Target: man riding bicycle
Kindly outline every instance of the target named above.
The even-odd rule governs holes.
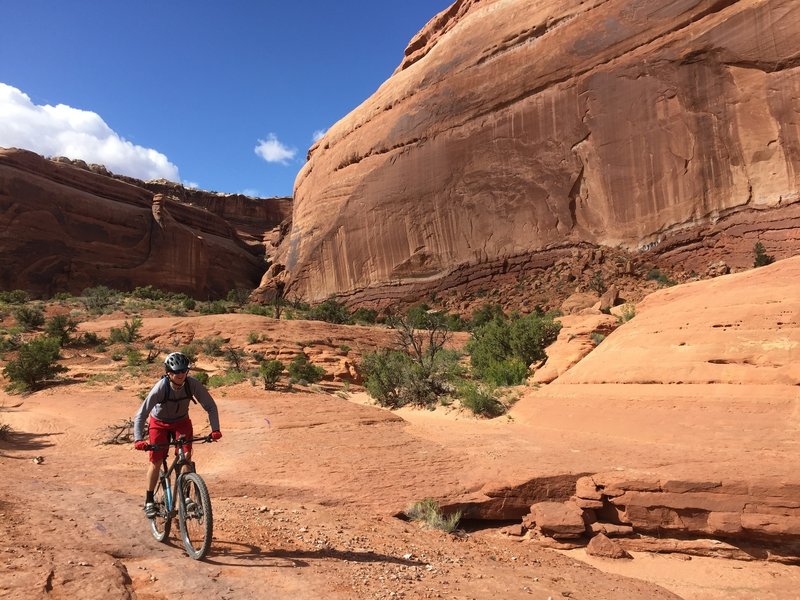
[[[191,361],[181,352],[173,352],[167,356],[164,362],[166,374],[154,385],[145,398],[133,419],[134,435],[134,447],[138,450],[146,450],[148,445],[160,445],[168,442],[170,431],[177,437],[191,438],[193,434],[192,422],[189,417],[190,402],[198,402],[207,412],[212,431],[211,436],[213,440],[218,440],[222,437],[216,403],[204,385],[196,378],[187,376]],[[147,518],[153,518],[156,513],[153,496],[159,474],[159,467],[165,458],[167,449],[163,448],[150,451],[147,475],[147,488],[144,509]],[[144,429],[149,416],[149,441],[144,440]],[[191,443],[184,446],[187,455],[187,460],[191,460]]]

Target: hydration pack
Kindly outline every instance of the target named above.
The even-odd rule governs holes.
[[[168,376],[164,374],[163,378],[166,389],[163,400],[159,401],[159,405],[165,402],[179,402],[187,398],[196,404],[197,402],[194,397],[187,378],[183,387],[187,391],[187,396],[183,398],[174,398],[174,392],[170,384]]]

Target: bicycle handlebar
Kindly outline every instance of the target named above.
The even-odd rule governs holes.
[[[212,443],[215,441],[210,434],[204,436],[194,437],[190,439],[182,438],[171,440],[164,444],[152,445],[154,444],[147,444],[144,449],[147,451],[157,450],[174,446],[176,447],[190,443],[198,442],[205,443]]]

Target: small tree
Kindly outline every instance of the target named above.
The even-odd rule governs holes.
[[[312,364],[304,353],[300,353],[292,360],[288,368],[288,372],[293,383],[304,382],[311,384],[320,381],[325,374],[325,370],[321,367],[316,366]]]
[[[51,316],[45,323],[44,331],[47,336],[58,339],[61,346],[65,346],[71,341],[71,335],[77,330],[78,321],[64,314]]]
[[[594,291],[601,296],[607,291],[607,286],[604,279],[601,271],[595,271],[589,283],[589,288]]]
[[[768,265],[774,262],[775,259],[774,256],[766,254],[764,246],[761,242],[757,242],[754,246],[754,254],[755,256],[753,266],[755,267],[759,267]]]
[[[286,367],[278,360],[262,361],[259,367],[259,373],[263,380],[265,390],[270,390],[275,389],[277,382]]]
[[[36,389],[41,386],[42,382],[53,377],[67,369],[56,362],[59,356],[60,345],[58,339],[50,337],[40,337],[21,345],[16,359],[9,361],[3,369],[3,374],[11,381],[13,386],[23,390]]]
[[[349,324],[352,322],[350,313],[346,306],[333,298],[330,298],[315,306],[308,312],[307,318],[310,320],[317,320],[335,324]]]
[[[131,321],[125,320],[122,328],[111,328],[110,331],[109,338],[112,342],[131,343],[135,342],[140,336],[139,331],[144,323],[140,317],[133,317]]]
[[[43,309],[39,306],[27,306],[23,305],[18,307],[13,310],[13,314],[19,326],[23,328],[26,331],[32,331],[40,327],[44,324],[45,320]]]

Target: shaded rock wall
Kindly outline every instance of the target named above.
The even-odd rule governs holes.
[[[0,289],[24,289],[36,295],[49,295],[61,291],[80,293],[83,289],[101,284],[124,291],[148,284],[169,291],[184,292],[197,298],[220,297],[233,288],[253,288],[263,272],[263,253],[246,244],[226,221],[205,210],[168,199],[154,204],[152,192],[139,186],[62,162],[53,162],[29,151],[2,149],[0,153]]]
[[[262,280],[265,290],[280,283],[293,295],[316,301],[335,293],[380,304],[384,294],[400,297],[403,289],[444,290],[458,271],[465,277],[483,265],[524,260],[583,242],[654,253],[669,248],[672,262],[691,255],[699,239],[714,255],[715,239],[726,235],[730,243],[717,249],[718,258],[733,245],[738,267],[751,266],[753,241],[770,228],[769,211],[797,204],[800,179],[800,124],[797,101],[800,90],[800,4],[787,0],[700,0],[676,1],[628,0],[547,2],[460,0],[432,20],[410,44],[400,68],[368,100],[336,124],[309,152],[309,160],[296,179],[293,227],[276,254],[279,267]],[[799,221],[795,209],[767,250],[780,258],[797,253]],[[736,229],[713,230],[713,224],[746,209],[751,228],[745,237],[735,238]]]

